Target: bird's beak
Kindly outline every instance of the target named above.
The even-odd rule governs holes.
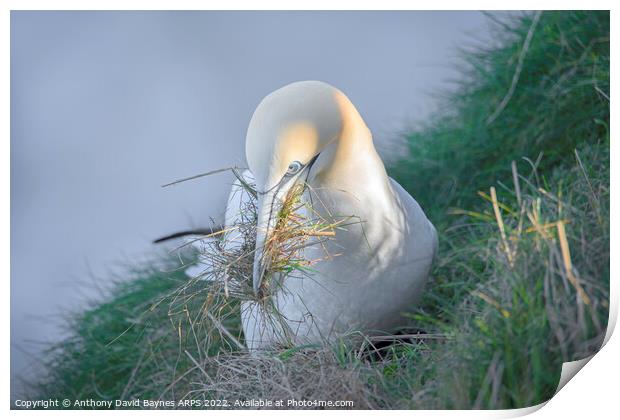
[[[270,253],[268,245],[268,241],[278,221],[280,210],[287,194],[294,182],[289,182],[290,185],[283,185],[270,191],[259,194],[257,202],[258,208],[257,231],[256,244],[253,267],[253,285],[254,293],[260,297],[261,293],[261,288],[265,282],[269,280],[270,267],[273,257]]]
[[[258,194],[257,205],[258,205],[257,234],[253,267],[253,287],[255,295],[261,298],[263,282],[273,280],[268,278],[270,274],[270,268],[273,258],[267,245],[271,234],[279,219],[282,206],[288,195],[292,187],[296,185],[300,180],[307,181],[313,166],[319,157],[318,153],[298,174],[288,179],[282,179],[274,188]]]

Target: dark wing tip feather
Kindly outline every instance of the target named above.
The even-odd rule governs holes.
[[[205,228],[190,230],[181,231],[170,234],[153,240],[153,243],[156,244],[181,237],[193,235],[197,236],[218,235],[218,233],[223,231],[223,228],[219,226],[211,228]]]

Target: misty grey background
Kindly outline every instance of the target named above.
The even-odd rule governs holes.
[[[161,183],[230,165],[245,166],[244,141],[246,128],[255,106],[268,93],[288,83],[308,79],[324,80],[343,90],[358,107],[383,154],[398,149],[397,140],[407,128],[425,119],[438,102],[434,95],[459,74],[457,50],[489,39],[487,19],[479,12],[320,12],[304,13],[258,12],[11,12],[11,376],[26,374],[41,367],[40,344],[62,338],[60,314],[78,308],[113,276],[122,274],[121,264],[142,260],[161,251],[149,240],[174,230],[208,224],[211,217],[220,221],[231,176],[225,173],[163,189]]]

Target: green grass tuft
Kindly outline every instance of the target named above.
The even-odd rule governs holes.
[[[551,397],[558,383],[562,362],[582,358],[600,348],[608,317],[609,264],[609,14],[605,12],[544,12],[536,23],[534,14],[496,25],[498,46],[466,55],[465,79],[446,99],[446,111],[439,114],[422,129],[408,136],[409,154],[390,165],[392,175],[420,202],[440,231],[440,256],[434,271],[434,281],[420,309],[410,315],[422,328],[451,334],[454,340],[433,348],[432,380],[428,383],[425,398],[412,406],[441,408],[513,408],[537,404]],[[567,234],[572,267],[565,267],[557,222],[561,222]],[[496,114],[514,79],[521,53],[524,57],[521,72],[506,107]],[[585,305],[570,280],[575,277],[591,304]],[[503,227],[502,233],[489,188],[496,189],[497,206]],[[523,51],[528,32],[532,33],[528,51]],[[423,376],[418,367],[410,375]]]
[[[579,145],[594,144],[607,138],[609,123],[609,12],[544,12],[535,28],[515,89],[507,105],[494,121],[488,122],[489,117],[496,111],[511,86],[526,35],[532,24],[531,16],[501,21],[493,27],[497,45],[464,54],[463,77],[453,92],[445,94],[441,112],[424,124],[421,129],[408,135],[408,156],[390,164],[390,174],[412,194],[442,231],[454,222],[454,218],[446,217],[447,210],[453,207],[469,209],[478,205],[477,191],[501,182],[511,184],[511,162],[515,160],[521,173],[529,173],[531,166],[524,158],[534,161],[543,153],[538,169],[540,176],[546,176],[555,166],[572,161],[574,149]]]

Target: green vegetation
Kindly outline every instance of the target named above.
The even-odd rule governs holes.
[[[391,173],[420,203],[432,220],[442,229],[454,223],[454,218],[446,217],[446,210],[451,207],[468,209],[479,205],[476,192],[501,182],[512,184],[511,161],[516,160],[522,172],[527,173],[532,169],[523,157],[536,161],[539,155],[543,153],[538,170],[540,176],[549,176],[550,171],[557,166],[570,166],[574,160],[574,148],[585,145],[594,145],[607,138],[609,115],[609,14],[605,12],[551,12],[542,14],[534,28],[529,47],[524,53],[523,64],[517,82],[513,81],[526,36],[532,25],[531,16],[495,25],[493,37],[499,45],[464,54],[463,78],[453,92],[445,95],[441,112],[418,131],[408,135],[409,157],[391,165]],[[496,113],[506,95],[510,99],[500,113]]]
[[[41,397],[113,399],[250,398],[349,399],[359,408],[513,408],[534,405],[553,396],[563,362],[584,357],[599,349],[607,325],[609,277],[609,12],[550,12],[496,20],[496,45],[464,54],[463,77],[456,88],[445,96],[443,110],[408,137],[408,157],[388,164],[389,172],[418,200],[440,232],[440,253],[422,306],[410,311],[411,326],[425,333],[416,338],[396,341],[377,350],[352,338],[325,348],[306,347],[289,349],[254,358],[239,350],[234,337],[239,337],[238,307],[224,305],[216,326],[201,315],[210,296],[178,270],[178,260],[168,261],[166,269],[137,273],[131,281],[118,283],[100,303],[71,318],[69,339],[50,349],[49,373],[35,389]]]
[[[453,337],[453,342],[432,347],[432,367],[423,406],[456,408],[471,407],[521,407],[536,404],[553,396],[563,362],[584,357],[599,348],[607,321],[609,274],[609,14],[604,12],[550,12],[496,25],[498,46],[467,55],[467,72],[456,92],[447,96],[446,110],[419,131],[408,136],[409,157],[392,164],[392,175],[416,197],[440,231],[440,257],[434,273],[436,277],[422,307],[411,317],[428,329],[446,332]],[[415,366],[410,375],[420,375]]]
[[[102,299],[90,309],[69,317],[69,338],[51,347],[48,351],[47,357],[50,361],[47,374],[39,383],[36,392],[46,398],[93,399],[116,400],[140,397],[150,399],[169,398],[173,396],[166,387],[183,374],[189,375],[197,367],[185,351],[198,357],[205,356],[207,350],[211,355],[231,347],[226,341],[209,335],[210,341],[195,341],[198,336],[207,337],[201,332],[186,327],[192,322],[188,317],[190,313],[195,313],[203,303],[201,299],[188,299],[197,289],[178,268],[178,260],[168,260],[166,266],[134,272],[131,281],[117,281]],[[239,324],[233,321],[231,327]]]

